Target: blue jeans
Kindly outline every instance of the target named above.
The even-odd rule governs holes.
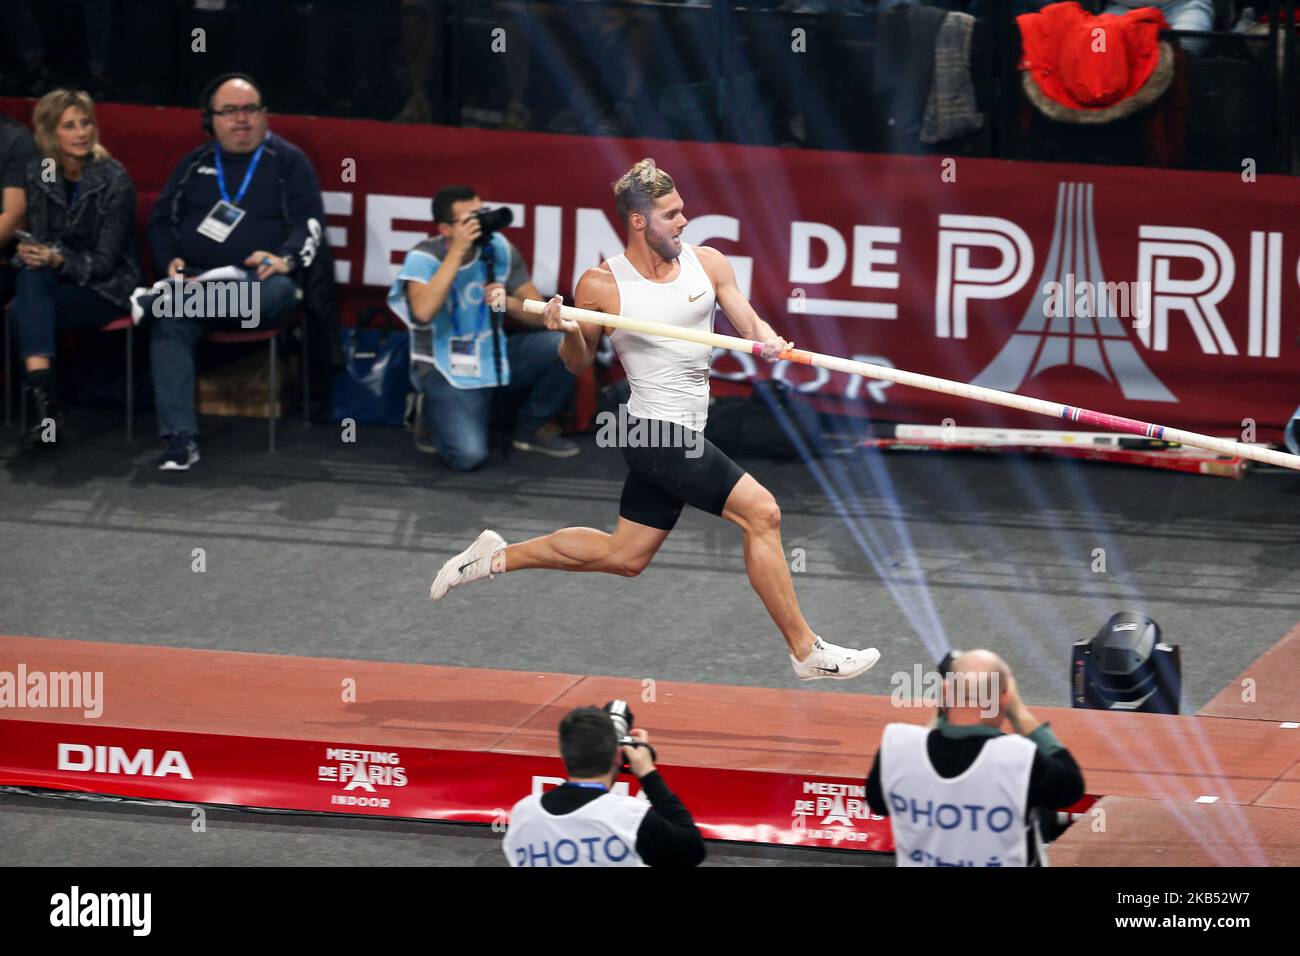
[[[1101,12],[1111,14],[1122,15],[1132,9],[1148,6],[1160,9],[1172,30],[1212,31],[1214,24],[1214,0],[1132,0],[1128,2],[1109,2]]]
[[[160,435],[165,436],[181,433],[198,434],[195,396],[196,388],[196,371],[193,353],[194,347],[203,335],[211,331],[240,331],[240,319],[208,319],[189,317],[152,317],[150,338],[151,363]],[[290,277],[276,274],[261,281],[258,331],[277,328],[292,312],[297,303],[297,285]],[[151,315],[152,296],[141,298],[147,316]]]
[[[57,332],[75,329],[97,329],[126,314],[128,310],[111,302],[93,290],[64,280],[56,270],[23,268],[17,271],[16,291],[10,313],[20,354],[23,358],[38,356],[54,357]]]
[[[467,471],[482,463],[489,454],[489,419],[496,388],[458,389],[448,383],[441,372],[425,361],[413,364],[413,377],[416,387],[424,393],[424,418],[438,453],[454,471]],[[507,395],[528,395],[516,418],[515,437],[528,440],[542,426],[565,408],[572,397],[575,380],[565,367],[557,352],[564,334],[555,330],[507,335],[505,345],[510,367],[510,381],[504,388]]]
[[[1172,30],[1202,31],[1207,32],[1214,30],[1214,0],[1130,0],[1126,3],[1111,1],[1105,7],[1102,12],[1122,16],[1130,10],[1138,7],[1149,6],[1160,9]],[[1181,45],[1187,53],[1195,55],[1205,51],[1207,40],[1187,38],[1176,41],[1176,45]]]

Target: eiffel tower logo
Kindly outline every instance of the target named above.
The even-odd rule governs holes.
[[[1105,281],[1100,261],[1093,211],[1093,183],[1059,183],[1052,243],[1040,277],[1036,295],[1032,298],[1016,331],[998,354],[971,384],[1016,392],[1025,381],[1052,367],[1073,365],[1086,368],[1119,385],[1126,400],[1177,402],[1177,397],[1151,372],[1128,336],[1125,328],[1101,295],[1094,296],[1097,315],[1069,315],[1071,309],[1048,308],[1048,283],[1089,285],[1096,291]]]

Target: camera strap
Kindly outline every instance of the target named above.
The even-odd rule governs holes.
[[[497,387],[502,386],[501,336],[501,321],[499,313],[492,306],[485,293],[484,303],[488,310],[492,328],[494,360]],[[496,264],[496,250],[492,243],[492,237],[489,237],[481,250],[486,272],[485,288],[495,282]]]

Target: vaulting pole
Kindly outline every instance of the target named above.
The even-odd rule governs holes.
[[[1280,467],[1300,471],[1300,457],[1266,447],[1215,437],[989,388],[798,349],[790,349],[780,355],[778,359],[885,381],[1044,415],[1068,421],[1085,423],[1109,430],[1192,446]],[[762,343],[734,336],[689,329],[561,305],[562,318],[643,334],[679,339],[726,350],[761,355]],[[539,300],[524,300],[523,307],[526,312],[541,314],[546,304]]]

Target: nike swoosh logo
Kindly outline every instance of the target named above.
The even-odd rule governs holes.
[[[458,569],[458,573],[463,573],[465,569],[469,567],[478,562],[481,558],[479,559],[475,559],[463,565]]]
[[[832,668],[816,667],[815,669],[827,672],[828,673],[839,673],[840,669],[838,665],[836,665]]]
[[[688,296],[688,302],[692,302],[692,303],[702,296],[706,294],[706,292],[702,292],[692,296]]]

